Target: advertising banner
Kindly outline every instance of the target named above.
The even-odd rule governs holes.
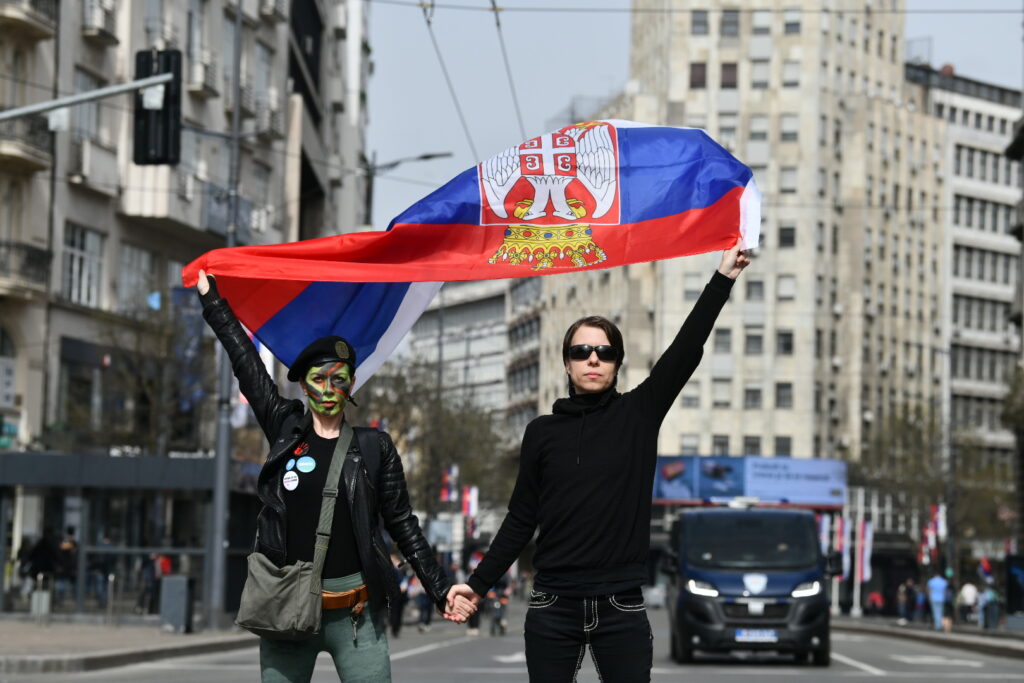
[[[834,460],[754,457],[702,456],[671,456],[658,458],[652,497],[662,503],[692,501],[721,501],[741,496],[755,497],[762,501],[833,508],[842,507],[846,497],[846,463]]]

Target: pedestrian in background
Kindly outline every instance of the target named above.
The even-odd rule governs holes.
[[[897,608],[900,625],[905,625],[912,616],[915,603],[915,593],[912,579],[908,578],[897,587]]]
[[[55,566],[56,586],[54,599],[55,605],[59,605],[63,600],[66,594],[70,593],[76,581],[77,571],[78,544],[75,538],[75,527],[67,526],[65,536],[58,546],[56,568]]]
[[[933,630],[938,631],[943,630],[943,621],[945,610],[947,592],[949,588],[949,583],[936,568],[933,574],[932,578],[927,582],[928,598],[933,619]]]
[[[915,589],[915,621],[923,623],[927,623],[926,609],[927,601],[926,587],[923,586]]]
[[[968,623],[974,620],[978,597],[978,590],[976,586],[968,580],[963,585],[960,590],[957,601],[959,616],[960,623]]]

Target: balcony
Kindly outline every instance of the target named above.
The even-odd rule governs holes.
[[[71,141],[68,163],[68,182],[110,197],[116,196],[120,186],[119,166],[116,152],[87,138],[79,138]]]
[[[101,46],[113,46],[119,43],[116,33],[116,7],[113,0],[85,0],[83,4],[82,35],[85,40]]]
[[[56,33],[57,21],[57,0],[0,0],[0,34],[6,33],[30,40],[45,40],[53,37]]]
[[[240,88],[241,94],[240,103],[241,101],[241,112],[242,118],[250,118],[256,115],[255,93],[251,79],[243,74]],[[232,75],[225,73],[223,85],[223,98],[225,110],[229,112],[234,109],[234,102],[235,90]]]
[[[276,89],[270,89],[265,96],[257,101],[256,108],[256,129],[259,135],[265,139],[282,139],[285,135],[285,117],[280,105]]]
[[[129,167],[128,176],[129,180],[121,196],[121,213],[125,216],[181,240],[189,233],[183,233],[182,228],[193,230],[192,236],[205,232],[202,220],[203,208],[201,199],[197,200],[194,191],[190,191],[194,185],[194,179],[190,181],[191,173],[183,168],[164,166],[137,166],[133,164]],[[219,245],[212,239],[196,246],[211,248]]]
[[[260,0],[260,14],[266,20],[274,22],[279,22],[286,21],[288,17],[288,0]]]
[[[219,93],[217,86],[217,65],[215,57],[208,50],[204,50],[199,54],[190,59],[187,88],[189,93],[199,97],[206,98],[216,97]]]
[[[52,255],[50,251],[31,245],[17,242],[1,241],[0,246],[0,296],[14,296],[28,298],[34,294],[46,295],[49,270]]]
[[[258,24],[260,15],[262,10],[263,0],[241,0],[242,14],[242,20],[247,24],[253,26]],[[239,0],[226,0],[225,4],[225,8],[232,13],[236,12],[239,5]]]
[[[0,170],[27,173],[32,173],[49,168],[52,162],[53,138],[49,130],[46,117],[39,114],[31,114],[26,116],[0,122]]]

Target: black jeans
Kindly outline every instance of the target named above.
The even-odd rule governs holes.
[[[537,591],[532,592],[525,623],[525,639],[527,664],[530,683],[568,683],[575,680],[588,645],[600,680],[607,683],[641,683],[650,681],[653,653],[652,634],[640,588],[620,594],[582,598],[569,598]]]

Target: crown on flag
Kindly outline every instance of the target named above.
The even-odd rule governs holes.
[[[531,264],[534,271],[554,267],[580,267],[592,265],[605,261],[607,257],[605,251],[594,243],[590,226],[585,223],[557,227],[547,226],[513,225],[506,228],[502,245],[488,261],[491,265],[503,260],[512,265]]]

